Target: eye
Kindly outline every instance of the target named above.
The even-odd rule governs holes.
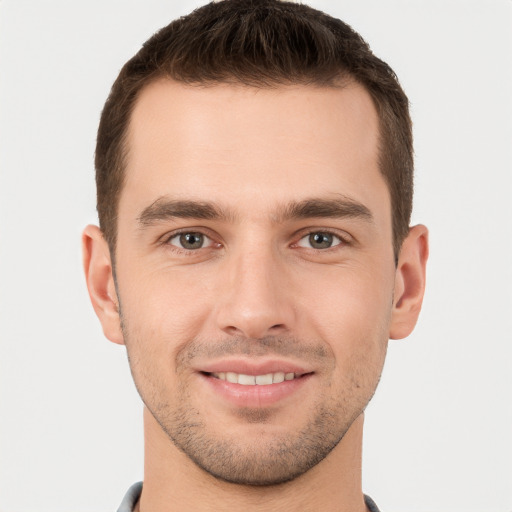
[[[182,249],[189,250],[195,250],[211,246],[213,244],[212,240],[203,234],[199,232],[183,232],[175,235],[168,239],[168,244],[175,246]]]
[[[342,243],[342,239],[334,234],[327,232],[322,232],[312,232],[300,239],[297,245],[301,247],[311,248],[316,249],[328,249],[332,247],[336,246]]]

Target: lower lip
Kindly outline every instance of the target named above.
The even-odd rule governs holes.
[[[240,407],[260,408],[270,406],[286,399],[297,393],[311,378],[314,374],[306,374],[301,377],[275,384],[265,385],[244,385],[232,383],[214,377],[206,374],[200,374],[203,379],[217,395],[234,405]]]

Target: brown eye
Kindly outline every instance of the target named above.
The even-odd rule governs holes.
[[[197,232],[183,232],[185,233],[180,233],[170,238],[168,243],[170,244],[186,250],[196,250],[211,245],[211,240],[207,237],[201,233]]]
[[[328,232],[312,232],[306,236],[301,239],[298,243],[299,246],[308,248],[319,249],[327,249],[340,244],[342,242],[339,237]]]

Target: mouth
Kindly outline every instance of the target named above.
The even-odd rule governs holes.
[[[235,362],[213,364],[208,368],[204,368],[198,372],[210,393],[210,399],[217,403],[218,399],[224,404],[228,403],[232,406],[258,409],[283,404],[299,403],[304,397],[304,392],[309,389],[315,372],[289,364],[276,362],[258,365],[239,361]]]
[[[211,372],[213,373],[204,372],[205,375],[234,384],[238,384],[244,386],[265,386],[282,383],[286,381],[292,381],[300,378],[308,374],[303,374],[291,372],[286,373],[284,372],[276,372],[257,375],[249,375],[241,373],[229,372]]]

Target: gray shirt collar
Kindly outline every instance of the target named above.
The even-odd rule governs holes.
[[[134,484],[130,487],[117,511],[118,512],[132,512],[141,494],[142,490],[143,482],[139,482]],[[379,512],[378,508],[374,501],[369,497],[365,495],[365,503],[370,511],[371,512]]]

